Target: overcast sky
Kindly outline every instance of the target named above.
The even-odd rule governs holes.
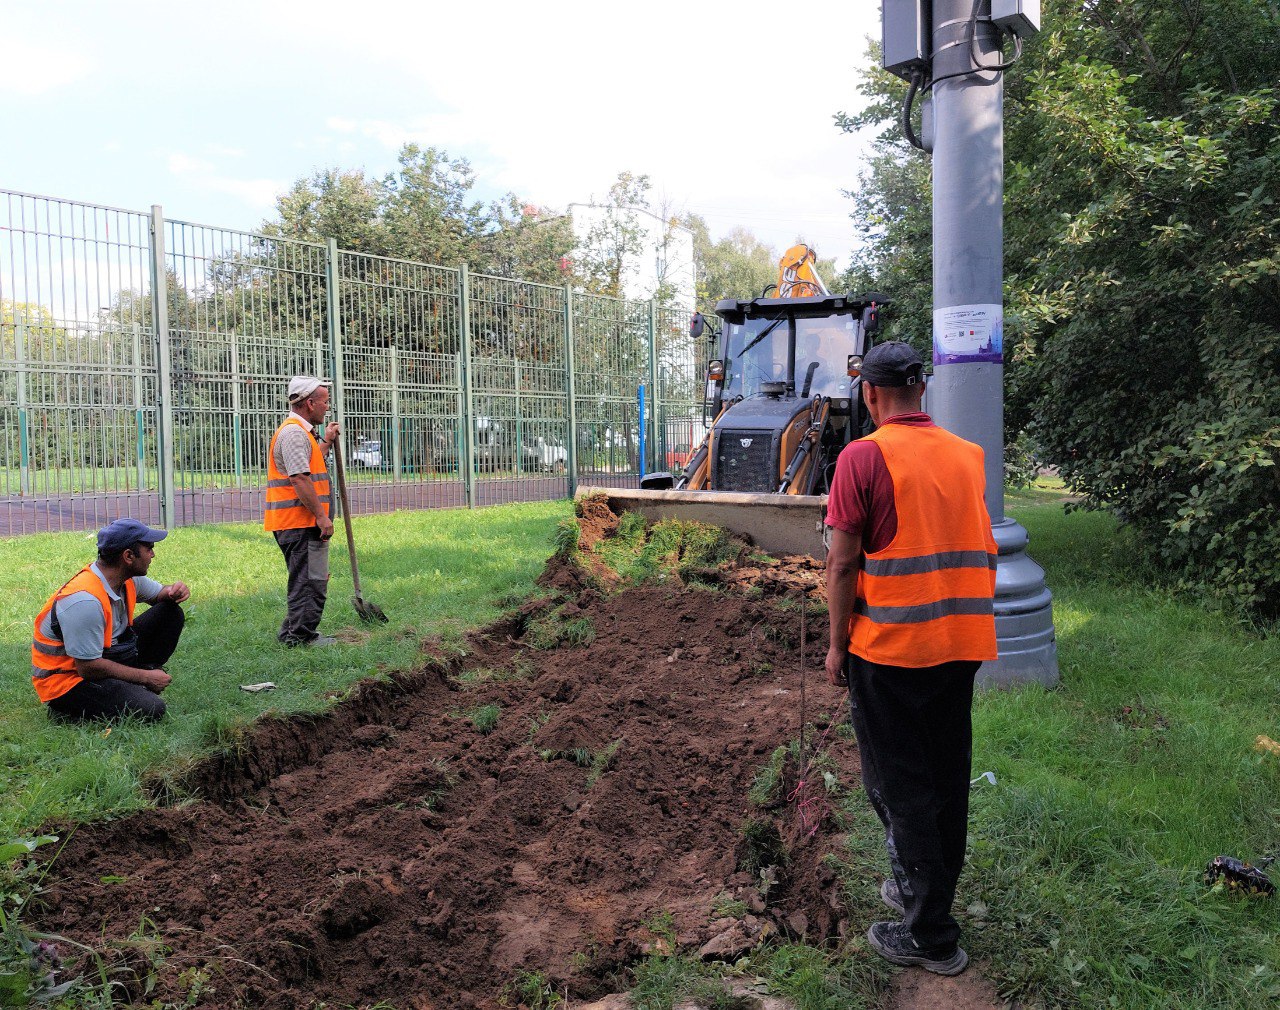
[[[842,189],[854,186],[866,143],[836,130],[832,114],[857,108],[856,83],[865,66],[866,36],[879,34],[879,5],[869,0],[812,0],[803,4],[653,0],[635,4],[567,2],[327,2],[79,2],[0,0],[0,187],[139,210],[160,202],[169,217],[250,230],[274,213],[275,198],[297,179],[325,167],[360,168],[377,177],[393,169],[399,145],[411,140],[470,159],[477,176],[476,195],[488,199],[510,190],[529,202],[557,209],[602,197],[620,170],[650,175],[657,195],[673,208],[705,216],[715,235],[741,224],[780,251],[799,235],[844,267],[854,240]]]

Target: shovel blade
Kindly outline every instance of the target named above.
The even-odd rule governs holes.
[[[360,619],[366,623],[388,623],[389,619],[380,607],[358,596],[353,598],[353,605]]]

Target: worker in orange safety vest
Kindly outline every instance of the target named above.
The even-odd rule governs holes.
[[[865,789],[884,826],[892,875],[881,885],[881,901],[902,916],[902,922],[875,922],[866,934],[873,949],[895,965],[918,965],[936,974],[958,975],[969,959],[958,943],[960,928],[950,911],[965,855],[972,739],[970,712],[975,675],[982,662],[997,659],[994,605],[997,551],[984,498],[984,462],[981,448],[939,427],[920,409],[924,383],[922,359],[908,344],[888,341],[869,350],[861,366],[862,394],[877,428],[870,436],[851,442],[839,456],[828,501],[829,550],[826,563],[830,638],[825,668],[830,684],[848,687]]]
[[[331,516],[331,491],[326,456],[339,436],[339,423],[332,421],[325,426],[323,440],[317,440],[312,428],[323,423],[331,401],[328,386],[322,379],[308,376],[293,376],[287,389],[291,412],[272,437],[267,458],[268,475],[265,503],[264,528],[272,532],[285,560],[288,574],[286,615],[277,636],[280,642],[290,646],[325,646],[333,644],[334,639],[320,634],[318,628],[326,601],[329,572],[329,544],[335,528]]]
[[[120,518],[97,532],[98,557],[51,595],[35,619],[31,651],[33,687],[52,718],[59,721],[81,721],[131,715],[155,721],[167,710],[160,694],[173,679],[164,668],[176,649],[186,618],[180,605],[191,595],[182,581],[164,585],[146,575],[155,556],[154,544],[168,536],[166,529],[154,529],[133,518]],[[134,610],[138,601],[151,604],[150,609],[135,619]]]

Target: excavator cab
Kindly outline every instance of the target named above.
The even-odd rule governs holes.
[[[668,483],[657,473],[644,483],[646,488],[672,487],[678,490],[812,495],[826,493],[838,450],[870,429],[855,376],[849,374],[848,360],[865,354],[883,296],[822,295],[720,301],[715,311],[721,320],[720,355],[710,362],[706,416],[713,421],[708,439],[693,457],[680,481]]]

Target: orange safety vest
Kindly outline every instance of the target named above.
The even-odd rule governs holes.
[[[865,555],[858,577],[854,612],[849,621],[849,651],[870,662],[918,669],[952,661],[997,659],[997,648],[993,608],[998,554],[984,500],[984,468],[981,448],[941,428],[886,424],[867,437],[879,446],[892,481],[898,528],[888,547]]]
[[[33,685],[41,701],[47,703],[67,693],[84,679],[75,672],[75,659],[67,654],[62,639],[45,634],[42,628],[46,617],[50,616],[57,601],[77,592],[88,592],[97,598],[103,609],[105,618],[103,649],[111,647],[113,636],[113,617],[112,602],[100,577],[87,566],[51,596],[35,619],[32,646]],[[136,586],[131,578],[126,580],[124,587],[128,625],[132,625],[136,599]]]
[[[264,529],[268,531],[307,528],[317,524],[316,518],[310,509],[300,501],[288,475],[280,471],[275,462],[274,449],[276,442],[288,424],[296,424],[305,431],[311,443],[310,478],[327,515],[331,515],[330,481],[323,453],[310,428],[301,420],[290,415],[280,426],[271,439],[267,460],[268,474],[265,502]]]

